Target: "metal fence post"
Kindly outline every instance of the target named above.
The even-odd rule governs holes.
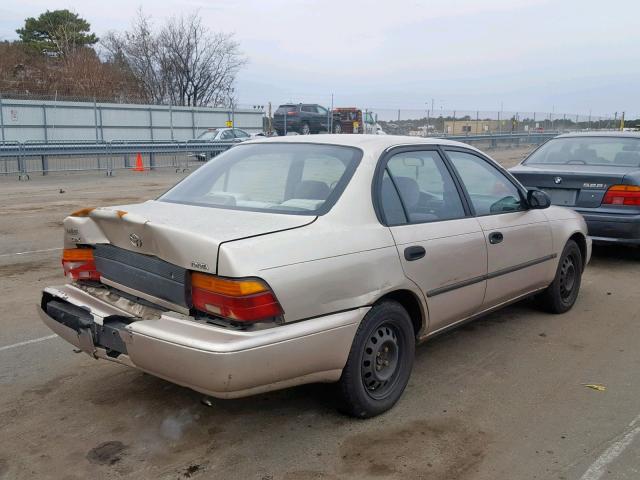
[[[173,119],[173,114],[172,105],[170,101],[169,105],[169,109],[170,125],[170,131],[171,139],[173,142],[174,138]]]
[[[104,142],[105,141],[104,132],[103,120],[102,111],[102,107],[100,106],[98,106],[98,114],[100,126],[100,141]]]
[[[94,116],[95,134],[96,142],[99,142],[99,138],[98,121],[97,106],[95,96],[94,99]]]
[[[196,132],[195,115],[195,111],[192,107],[191,112],[192,130],[192,138],[195,138],[196,136]]]
[[[3,112],[2,98],[0,95],[0,129],[2,141],[4,144],[5,140],[4,117]]]
[[[44,135],[45,142],[49,143],[48,142],[48,128],[47,121],[46,104],[42,104],[43,117]],[[46,155],[42,155],[41,157],[42,175],[46,175],[48,168],[48,160]]]
[[[153,125],[152,111],[151,107],[148,108],[149,118],[149,124],[150,134],[150,138],[152,141],[154,140]]]

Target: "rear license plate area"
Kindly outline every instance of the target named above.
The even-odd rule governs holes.
[[[543,189],[550,197],[551,203],[555,205],[566,206],[575,206],[578,192],[578,190],[574,189],[561,189],[549,188],[547,189]]]

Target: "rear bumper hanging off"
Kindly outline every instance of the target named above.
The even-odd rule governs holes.
[[[346,362],[356,330],[368,307],[359,308],[317,318],[255,331],[241,331],[213,325],[195,318],[172,312],[162,313],[159,318],[138,319],[72,285],[46,288],[38,310],[43,322],[57,334],[76,347],[96,358],[102,358],[131,366],[178,384],[215,397],[224,398],[235,398],[305,383],[337,381]]]

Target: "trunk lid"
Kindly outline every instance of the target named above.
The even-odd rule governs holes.
[[[178,204],[158,201],[148,201],[144,203],[95,209],[86,217],[68,217],[65,221],[65,246],[69,248],[78,244],[107,244],[146,256],[152,256],[185,269],[216,273],[218,249],[221,243],[303,226],[314,221],[316,217],[235,210]]]
[[[608,188],[612,185],[625,183],[625,178],[631,173],[638,170],[637,167],[621,166],[571,165],[556,165],[550,164],[530,165],[522,164],[509,170],[526,188],[538,188],[550,194],[552,204],[556,205],[581,208],[594,208],[599,207]]]

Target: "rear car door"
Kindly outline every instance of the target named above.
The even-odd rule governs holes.
[[[481,308],[485,292],[487,260],[487,250],[482,230],[477,219],[473,218],[461,194],[461,190],[437,148],[419,149],[408,147],[395,150],[382,159],[377,176],[378,208],[384,223],[388,225],[394,237],[405,275],[417,284],[426,297],[429,314],[429,331],[433,332],[472,315]]]
[[[468,201],[482,229],[486,243],[488,255],[487,287],[484,302],[484,308],[490,308],[547,285],[553,267],[552,240],[551,228],[546,216],[541,210],[530,210],[527,206],[524,193],[520,186],[503,170],[477,152],[461,148],[445,148],[446,153],[464,187]]]

